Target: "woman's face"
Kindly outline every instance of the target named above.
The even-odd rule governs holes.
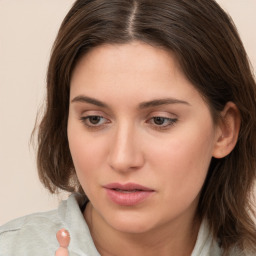
[[[137,233],[143,232],[179,221],[183,222],[194,218],[200,191],[204,182],[213,153],[216,141],[216,130],[208,106],[194,87],[183,74],[174,56],[170,53],[162,49],[138,42],[121,45],[105,45],[95,48],[80,60],[75,69],[71,80],[70,105],[68,124],[68,136],[70,149],[78,178],[85,192],[89,199],[95,215],[108,227],[119,231]]]

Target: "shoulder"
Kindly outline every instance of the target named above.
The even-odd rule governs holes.
[[[96,249],[87,224],[83,216],[83,209],[87,202],[86,198],[84,196],[77,194],[73,194],[66,200],[62,201],[57,210],[41,213],[32,214],[12,221],[0,227],[0,256],[40,256],[53,255],[59,246],[56,238],[56,234],[60,229],[64,228],[69,231],[71,238],[69,249],[70,255],[100,256]]]
[[[22,252],[27,253],[28,251],[38,256],[38,250],[44,250],[46,256],[48,252],[52,252],[56,248],[57,244],[55,237],[57,231],[63,224],[59,217],[57,210],[49,211],[50,212],[32,214],[12,221],[0,227],[0,256],[22,255]],[[46,246],[44,241],[49,241]]]
[[[191,256],[203,256],[207,255],[208,256],[220,256],[224,255],[224,254],[228,256],[256,256],[255,252],[250,252],[245,250],[243,251],[237,246],[232,247],[229,251],[225,254],[223,249],[221,247],[221,242],[214,239],[212,234],[209,228],[208,222],[205,220],[203,220],[199,231],[197,239],[196,244],[192,253]]]
[[[242,251],[242,250],[235,246],[230,250],[228,255],[231,256],[254,256],[256,255],[255,252],[247,250],[246,249]]]

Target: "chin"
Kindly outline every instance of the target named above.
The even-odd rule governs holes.
[[[111,216],[106,216],[105,220],[108,224],[110,226],[114,229],[120,232],[125,233],[138,234],[145,233],[150,230],[155,226],[154,223],[156,221],[154,217],[152,220],[152,216],[145,216],[145,214],[140,214],[137,212],[126,212],[122,213],[118,213],[110,215]]]
[[[128,222],[129,221],[115,221],[114,223],[110,223],[108,224],[112,226],[112,228],[118,231],[123,233],[138,234],[145,233],[152,229],[151,228],[148,224],[149,223],[144,223],[132,221]]]

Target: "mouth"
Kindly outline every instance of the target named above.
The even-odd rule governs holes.
[[[133,183],[121,184],[117,183],[113,183],[105,186],[104,187],[105,190],[109,199],[116,204],[122,206],[132,206],[137,205],[141,203],[147,199],[153,194],[154,194],[155,190],[152,189],[138,184]]]
[[[141,191],[144,191],[142,190],[137,189],[131,190],[126,190],[116,189],[112,189],[112,190],[123,193],[133,193]]]
[[[104,188],[109,189],[120,191],[129,191],[127,192],[132,191],[154,191],[153,189],[143,186],[139,184],[131,183],[124,184],[116,183],[110,183],[112,184],[108,184],[104,186]]]

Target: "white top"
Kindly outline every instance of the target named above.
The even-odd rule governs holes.
[[[82,197],[77,194],[72,194],[69,199],[62,202],[57,210],[44,213],[38,213],[26,216],[10,222],[1,227],[0,228],[0,256],[53,256],[59,246],[56,237],[57,230],[64,228],[69,231],[71,239],[69,247],[69,256],[100,256],[99,252],[96,249],[86,222],[85,221],[79,205],[83,204]],[[201,225],[197,239],[197,241],[191,256],[218,256],[222,255],[221,250],[210,234],[207,223],[204,221]]]

